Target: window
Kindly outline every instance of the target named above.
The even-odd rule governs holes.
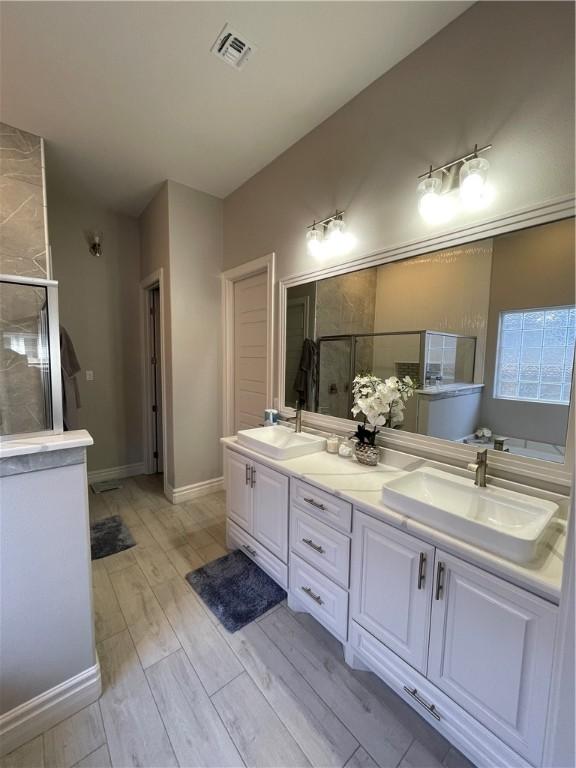
[[[500,313],[500,319],[494,397],[503,399],[560,404],[569,404],[575,341],[576,308],[569,306],[505,311]]]

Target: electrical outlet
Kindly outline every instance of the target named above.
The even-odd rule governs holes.
[[[94,379],[94,371],[92,370],[86,370],[86,381],[93,381]]]

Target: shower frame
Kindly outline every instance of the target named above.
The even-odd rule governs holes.
[[[339,341],[349,339],[351,344],[349,371],[349,380],[351,384],[355,376],[356,364],[356,339],[361,338],[372,338],[384,336],[416,335],[420,336],[420,346],[419,363],[420,371],[425,373],[426,355],[426,334],[455,337],[459,339],[473,339],[475,343],[472,366],[473,374],[476,367],[477,337],[469,335],[426,329],[424,330],[401,331],[370,333],[346,334],[327,335],[320,337],[316,340],[318,345],[317,368],[317,384],[315,396],[315,409],[318,413],[319,403],[320,381],[321,343],[327,341]],[[348,406],[350,411],[353,405],[353,396],[351,386],[348,393]],[[422,387],[424,382],[419,382]]]
[[[41,321],[42,325],[47,327],[47,336],[49,364],[48,370],[42,372],[45,405],[50,415],[50,428],[41,431],[2,435],[2,441],[18,440],[49,435],[63,434],[63,411],[60,348],[60,336],[58,302],[58,282],[53,280],[0,274],[0,283],[7,283],[42,288],[46,289],[46,311],[42,312]]]

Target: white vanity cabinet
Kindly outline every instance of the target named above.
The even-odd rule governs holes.
[[[545,601],[449,554],[437,549],[434,596],[431,620],[428,679],[520,754],[539,765],[543,744],[552,666],[552,656],[557,609]]]
[[[498,751],[498,740],[533,765],[541,764],[551,673],[557,608],[544,600],[366,514],[355,509],[351,580],[351,623],[349,661],[357,650],[362,661],[385,681],[444,727],[449,738],[454,738],[452,729],[464,733],[464,725],[477,723],[494,735],[494,752],[504,764],[523,765],[521,759],[513,763],[504,751]],[[480,732],[476,736],[481,742],[488,737]]]
[[[558,607],[544,599],[434,545],[435,538],[423,538],[382,519],[387,511],[353,509],[349,500],[288,472],[279,472],[234,450],[227,450],[228,545],[241,548],[287,590],[290,608],[310,613],[344,644],[345,657],[350,666],[371,670],[481,768],[504,765],[508,768],[541,768],[552,670]]]
[[[288,477],[260,463],[247,458],[228,449],[226,465],[228,535],[229,544],[240,548],[285,588],[287,584],[288,538],[288,507],[289,481]]]
[[[430,618],[434,560],[434,547],[412,536],[356,511],[355,515],[352,560],[353,565],[352,614],[357,622],[401,657],[421,672],[426,673],[428,650],[428,631]]]

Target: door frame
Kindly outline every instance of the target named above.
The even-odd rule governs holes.
[[[266,407],[272,407],[273,397],[274,351],[274,310],[275,252],[250,261],[221,273],[222,299],[222,314],[223,376],[222,387],[223,395],[222,432],[223,436],[230,436],[234,429],[234,284],[243,279],[262,273],[266,273],[267,287],[267,350],[266,373]]]
[[[162,267],[147,276],[140,283],[140,311],[141,345],[142,395],[143,441],[143,461],[145,474],[154,474],[153,442],[151,438],[152,424],[152,401],[153,397],[149,365],[148,354],[151,347],[151,340],[149,310],[149,293],[153,288],[158,287],[160,296],[160,368],[162,423],[162,462],[164,482],[164,490],[166,494],[168,473],[167,460],[167,425],[166,396],[166,354],[164,313],[165,301],[164,273]]]

